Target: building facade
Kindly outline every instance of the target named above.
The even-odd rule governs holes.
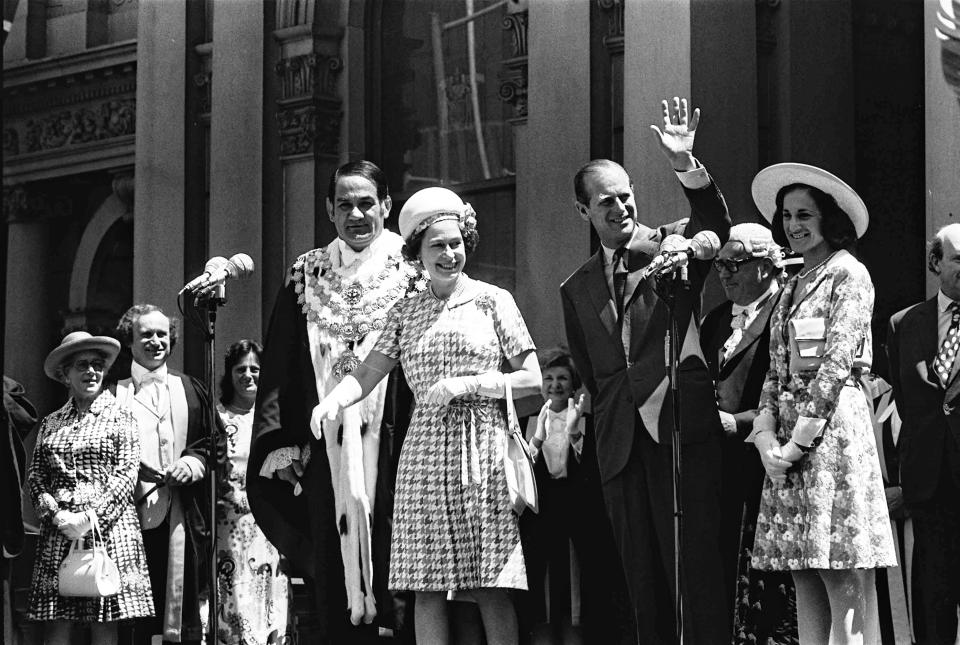
[[[395,204],[391,227],[404,200],[422,186],[444,184],[459,192],[477,210],[482,243],[467,272],[512,290],[540,347],[563,342],[558,286],[597,246],[573,206],[572,176],[590,158],[607,157],[624,163],[635,183],[640,219],[654,225],[684,216],[684,201],[649,132],[663,97],[688,96],[704,113],[695,151],[722,187],[735,222],[760,219],[749,196],[750,179],[763,165],[790,160],[822,165],[853,183],[869,206],[872,226],[858,249],[876,284],[878,331],[892,312],[933,293],[924,268],[923,241],[960,212],[960,3],[949,0],[8,0],[10,28],[3,45],[4,372],[21,381],[44,414],[61,404],[63,392],[41,374],[44,355],[72,328],[107,333],[130,303],[148,301],[177,313],[177,292],[213,256],[247,252],[257,265],[253,276],[227,285],[228,304],[217,315],[218,347],[242,337],[262,338],[287,267],[299,255],[336,234],[324,208],[330,171],[347,160],[368,157],[387,171]],[[186,323],[173,362],[195,375],[203,374],[203,334]],[[21,609],[30,566],[29,554],[19,560],[14,597]]]

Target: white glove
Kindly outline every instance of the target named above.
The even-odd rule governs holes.
[[[786,477],[786,472],[792,464],[782,458],[781,447],[774,433],[769,431],[763,431],[756,434],[754,442],[758,450],[763,465],[767,474],[773,481],[780,482],[785,481]]]
[[[462,377],[450,377],[442,379],[430,387],[425,395],[423,402],[429,404],[445,405],[455,398],[463,396],[467,394],[476,393],[479,388],[479,382],[476,376],[464,376]]]
[[[720,420],[722,424],[725,436],[729,437],[733,437],[737,435],[737,421],[733,414],[721,410],[719,412]]]
[[[92,520],[89,514],[84,512],[58,511],[54,518],[54,523],[57,529],[66,537],[71,540],[76,540],[81,538],[92,529]]]
[[[311,415],[310,425],[313,435],[318,439],[322,438],[324,424],[335,421],[342,409],[357,402],[362,396],[362,388],[358,380],[351,375],[347,375],[314,408]]]

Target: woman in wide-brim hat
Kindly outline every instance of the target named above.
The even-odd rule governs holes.
[[[42,419],[27,479],[28,490],[41,525],[34,566],[27,618],[44,622],[46,644],[70,643],[72,623],[89,624],[93,643],[109,645],[117,642],[117,621],[153,615],[153,603],[139,525],[133,503],[133,491],[140,460],[140,438],[131,412],[120,406],[110,392],[102,389],[104,376],[121,348],[118,340],[81,331],[69,333],[44,361],[44,373],[68,387],[69,399],[63,407]],[[58,589],[58,570],[74,539],[89,539],[95,525],[120,573],[120,592],[114,596],[89,598],[60,596]]]
[[[858,382],[861,374],[869,371],[872,357],[871,326],[874,292],[868,271],[849,251],[868,228],[869,218],[865,204],[851,187],[826,170],[804,164],[783,162],[759,171],[751,187],[757,209],[773,224],[774,236],[803,257],[803,269],[788,282],[771,321],[771,364],[754,425],[754,440],[766,470],[752,559],[754,569],[791,571],[796,585],[800,643],[874,643],[876,619],[874,569],[897,564],[868,404]]]
[[[397,478],[389,579],[390,589],[416,591],[415,623],[418,642],[448,643],[447,592],[477,600],[488,644],[504,645],[518,642],[517,616],[507,590],[528,588],[516,514],[512,512],[503,461],[507,422],[497,400],[504,398],[508,378],[515,397],[539,392],[541,378],[532,339],[509,291],[469,278],[463,271],[467,256],[477,247],[476,214],[451,190],[434,186],[417,192],[405,203],[398,220],[406,258],[421,263],[431,279],[426,290],[395,303],[375,347],[356,371],[349,375],[314,409],[313,421],[329,422],[371,391],[374,385],[400,361],[417,403],[401,452]],[[505,361],[511,365],[511,374],[500,372]]]

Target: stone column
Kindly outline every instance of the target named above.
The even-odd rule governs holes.
[[[624,0],[624,133],[623,138],[624,166],[633,181],[639,220],[646,225],[653,226],[688,216],[689,209],[674,174],[659,152],[649,125],[661,123],[660,100],[666,97],[691,97],[691,0],[675,0],[668,2],[657,0]]]
[[[565,341],[559,295],[559,283],[589,257],[589,224],[581,220],[574,207],[573,175],[590,156],[590,62],[589,3],[530,0],[529,4],[527,112],[526,124],[516,125],[517,199],[517,300],[537,345],[544,347]]]
[[[61,338],[57,331],[60,322],[49,318],[48,277],[44,269],[44,260],[51,250],[48,241],[50,223],[43,221],[51,215],[45,197],[31,191],[30,184],[3,188],[3,214],[7,228],[5,313],[4,344],[4,373],[22,383],[38,410],[52,410],[63,404],[62,392],[43,374],[42,367],[46,355]]]
[[[185,48],[185,0],[141,0],[139,7],[135,178],[134,271],[133,297],[135,302],[153,302],[169,313],[177,312],[177,293],[184,283],[184,175],[185,79],[184,70]],[[178,368],[182,363],[182,345],[173,350],[173,362]]]
[[[280,47],[280,59],[275,68],[279,90],[277,102],[277,121],[283,181],[284,265],[288,266],[298,255],[332,238],[333,231],[325,212],[326,182],[330,173],[340,162],[341,122],[343,118],[343,109],[337,83],[343,66],[340,48],[343,34],[339,13],[331,9],[315,19],[312,1],[300,13],[284,10],[291,3],[279,2],[276,29],[274,36]]]
[[[925,105],[926,205],[926,238],[931,238],[935,231],[946,224],[960,221],[960,184],[957,180],[960,169],[960,13],[952,16],[947,14],[948,5],[934,0],[926,0],[924,4],[924,33],[926,88]],[[936,276],[926,271],[928,297],[935,294],[939,284]],[[919,253],[919,249],[909,251]]]
[[[248,254],[256,266],[253,275],[226,284],[227,306],[221,310],[217,325],[218,351],[241,338],[263,339],[261,325],[263,302],[261,295],[262,182],[263,136],[262,118],[263,96],[263,13],[258,4],[233,0],[215,0],[213,11],[213,36],[210,138],[209,255],[231,256],[240,252]]]

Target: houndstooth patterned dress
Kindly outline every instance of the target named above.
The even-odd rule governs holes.
[[[516,514],[511,511],[502,460],[507,418],[495,399],[471,395],[442,406],[418,403],[402,449],[397,478],[389,585],[394,590],[443,591],[492,587],[526,589],[527,585]],[[499,370],[503,362],[535,347],[512,296],[503,289],[464,277],[461,291],[445,302],[434,297],[430,289],[396,302],[375,350],[401,360],[407,381],[419,401],[439,379]]]
[[[82,415],[71,398],[62,408],[46,417],[41,424],[27,478],[31,500],[41,521],[41,530],[35,557],[28,618],[40,621],[60,619],[93,622],[107,622],[153,615],[153,601],[140,529],[133,502],[133,492],[140,461],[140,441],[134,418],[128,409],[120,405],[109,391],[102,391]],[[121,584],[119,595],[103,598],[67,598],[58,595],[58,569],[72,542],[53,526],[52,518],[58,510],[83,511],[88,509],[95,511],[108,553],[119,569]]]

